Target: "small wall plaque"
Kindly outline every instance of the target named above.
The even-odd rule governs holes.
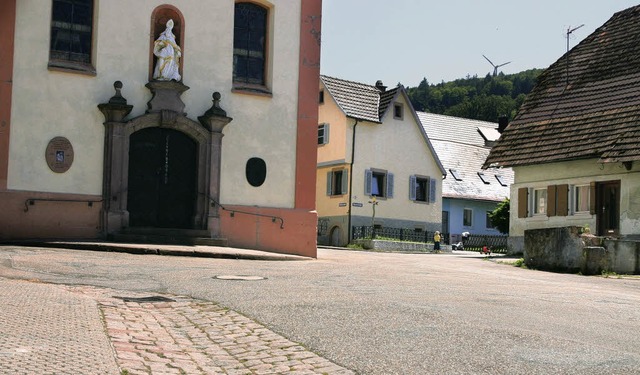
[[[70,167],[74,159],[74,155],[73,148],[69,140],[63,137],[56,137],[51,139],[46,149],[45,156],[48,166],[53,172],[60,173],[66,172]]]

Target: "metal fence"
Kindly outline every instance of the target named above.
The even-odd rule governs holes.
[[[433,243],[433,236],[435,232],[423,231],[416,231],[415,229],[401,228],[376,228],[369,226],[354,226],[352,229],[352,239],[389,239],[401,241],[405,241],[427,243]],[[460,242],[462,246],[458,248],[470,251],[481,251],[484,246],[490,248],[492,253],[507,253],[507,236],[501,235],[496,236],[486,235],[475,235],[471,234]],[[440,243],[450,245],[450,237],[448,233],[441,233],[442,241]]]
[[[415,229],[401,228],[390,228],[386,227],[380,228],[376,228],[369,226],[354,226],[352,232],[353,239],[392,239],[402,241],[429,243],[433,243],[433,237],[435,232],[423,231],[416,231]],[[441,233],[441,244],[449,244],[449,235],[446,233]]]

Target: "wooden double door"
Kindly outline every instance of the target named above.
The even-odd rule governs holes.
[[[157,127],[151,127],[135,132],[130,136],[128,182],[128,194],[127,209],[129,213],[129,225],[133,227],[183,228],[193,228],[193,220],[196,201],[197,161],[197,145],[195,141],[185,134],[176,130]]]

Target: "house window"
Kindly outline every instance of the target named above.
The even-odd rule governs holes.
[[[410,178],[410,184],[409,182],[410,190],[409,199],[413,201],[420,202],[435,202],[436,188],[436,181],[433,179],[425,176],[415,175],[411,175]]]
[[[471,227],[472,225],[473,210],[465,208],[463,211],[463,226],[467,227]]]
[[[589,213],[590,209],[590,185],[582,185],[578,186],[573,186],[573,213]]]
[[[324,90],[320,90],[319,93],[319,100],[318,98],[319,104],[323,104],[324,102]]]
[[[508,186],[503,177],[504,176],[499,175],[495,175],[496,178],[500,185],[504,187]]]
[[[486,228],[489,229],[494,229],[495,227],[491,219],[491,211],[486,211]]]
[[[490,184],[489,180],[487,178],[483,172],[478,172],[477,174],[484,184]]]
[[[534,189],[533,200],[533,214],[536,215],[545,214],[547,207],[547,188],[541,189]]]
[[[267,34],[267,20],[268,10],[260,5],[248,2],[240,2],[235,4],[234,32],[233,70],[233,79],[234,83],[265,85],[266,44]]]
[[[397,119],[402,120],[403,118],[403,108],[402,104],[398,103],[395,103],[394,106],[394,119]]]
[[[93,0],[54,0],[52,3],[52,11],[50,45],[50,57],[49,66],[70,69],[95,72],[92,67],[93,11]]]
[[[320,124],[318,127],[318,145],[323,145],[328,143],[329,141],[329,124],[325,123],[324,124]]]
[[[371,169],[369,170],[365,170],[365,195],[370,196],[374,196],[386,198],[393,198],[393,190],[394,174],[381,170]]]
[[[452,175],[456,181],[461,181],[462,179],[460,175],[456,169],[451,169],[449,170]]]
[[[327,195],[332,196],[348,194],[348,171],[345,169],[340,169],[327,172]]]

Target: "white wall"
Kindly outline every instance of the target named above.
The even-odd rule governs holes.
[[[592,229],[596,228],[596,215],[586,214],[570,215],[566,217],[558,216],[548,217],[544,215],[530,217],[522,219],[518,217],[518,189],[522,187],[545,188],[549,185],[558,185],[562,184],[577,185],[588,184],[593,181],[597,182],[621,180],[620,209],[621,214],[620,235],[640,234],[640,165],[635,162],[632,171],[627,171],[620,163],[606,164],[597,163],[597,159],[580,161],[538,165],[514,168],[515,181],[511,188],[510,236],[520,237],[524,235],[524,230],[568,226],[583,226],[587,225]]]
[[[404,98],[400,95],[398,102],[404,104],[404,120],[398,120],[393,118],[393,102],[383,121],[383,124],[360,122],[357,126],[355,160],[353,170],[353,203],[362,203],[364,207],[352,207],[352,216],[371,216],[372,206],[368,203],[370,197],[364,195],[364,170],[372,168],[386,170],[394,175],[394,197],[387,199],[378,199],[379,203],[376,208],[376,217],[418,221],[434,223],[441,222],[442,208],[442,174],[437,165]],[[409,199],[409,176],[415,174],[433,177],[437,182],[436,202],[428,204],[414,202]],[[347,139],[350,141],[353,127],[349,127]]]
[[[124,83],[123,95],[134,108],[130,118],[144,114],[151,93],[144,86],[148,80],[150,20],[153,9],[167,2],[159,0],[95,0],[94,40],[96,76],[47,70],[51,13],[51,1],[19,1],[17,9],[8,188],[14,190],[92,194],[101,195],[104,132],[103,117],[97,108],[98,104],[107,102],[114,93],[113,82],[119,80]],[[232,93],[233,2],[184,0],[175,4],[183,14],[185,23],[183,81],[191,89],[182,95],[189,118],[195,119],[210,108],[212,92],[219,91],[222,95],[221,105],[234,120],[225,128],[223,141],[221,203],[284,207],[293,207],[295,188],[295,148],[296,142],[300,12],[300,2],[273,0],[270,77],[268,82],[274,96],[270,97]],[[61,135],[71,141],[76,155],[69,172],[59,174],[49,171],[43,154],[49,140]],[[267,178],[264,185],[258,188],[251,187],[245,179],[245,162],[252,157],[261,157],[267,162]]]

